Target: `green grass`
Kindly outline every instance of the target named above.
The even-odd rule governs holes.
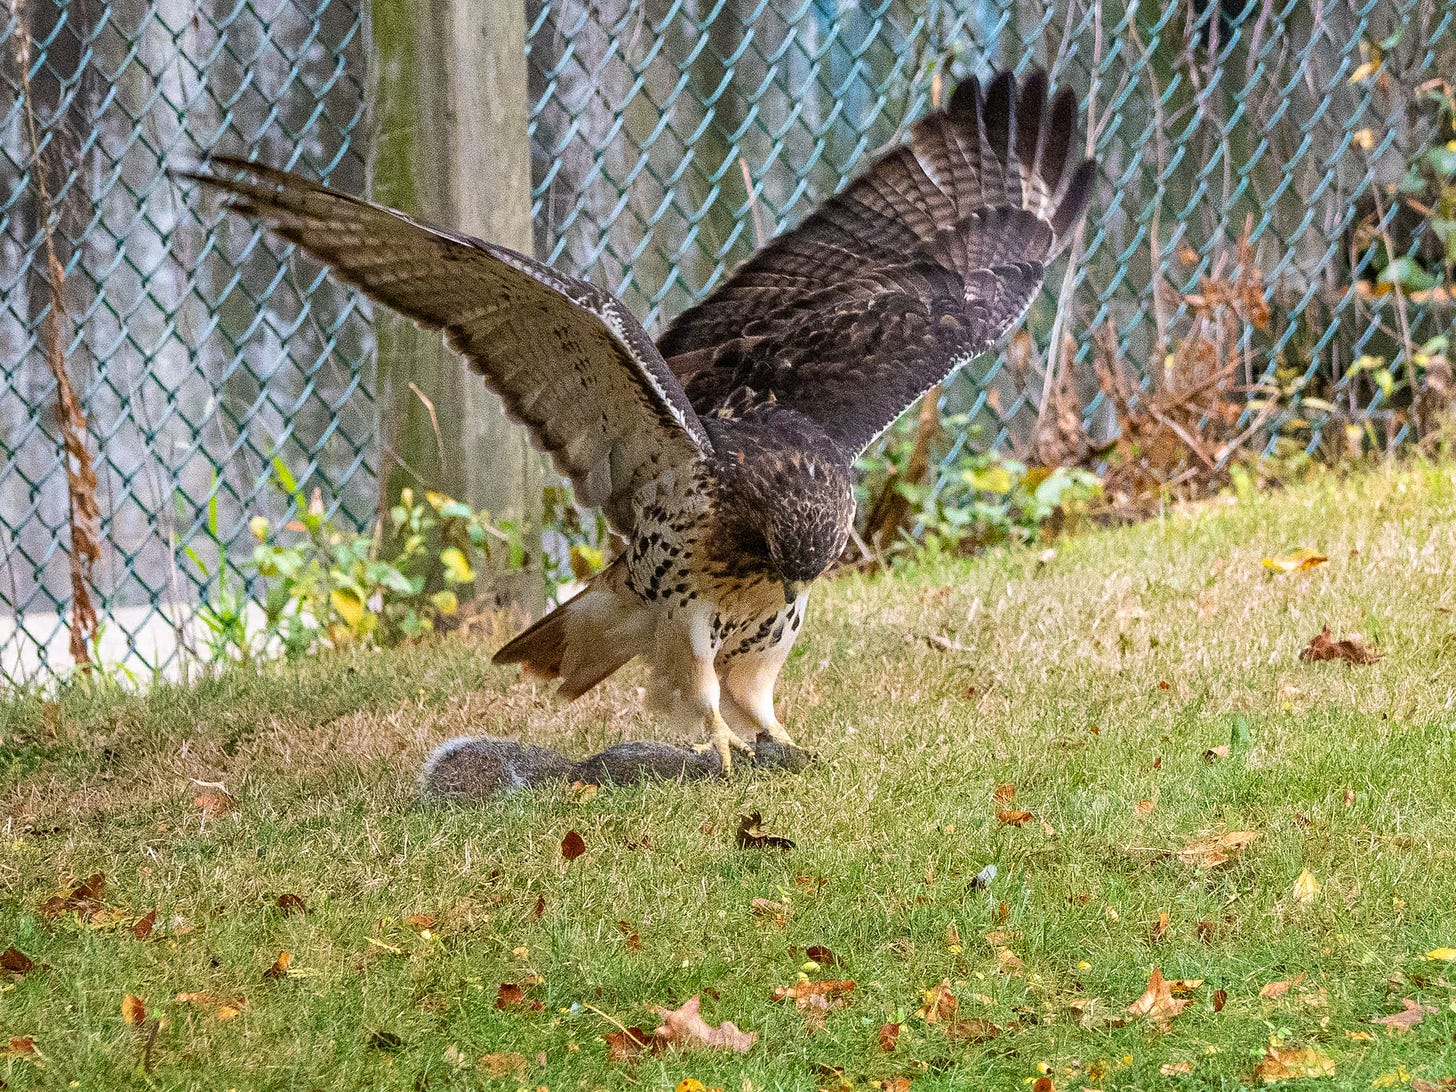
[[[1318,1048],[1336,1072],[1308,1087],[1352,1088],[1456,1075],[1456,969],[1425,954],[1456,942],[1456,613],[1456,472],[1442,465],[1312,482],[1282,495],[1182,509],[1149,524],[966,560],[926,560],[897,577],[847,577],[821,589],[781,691],[790,728],[824,760],[803,775],[746,775],[727,783],[640,786],[579,798],[564,789],[501,799],[477,809],[420,808],[413,776],[430,745],[463,731],[509,734],[583,755],[619,738],[650,736],[632,674],[567,708],[489,665],[482,649],[451,640],[386,654],[353,654],[134,697],[84,690],[0,707],[0,940],[34,959],[38,970],[0,978],[0,1041],[31,1036],[40,1054],[0,1059],[4,1088],[669,1088],[688,1076],[722,1089],[811,1089],[909,1076],[916,1088],[1023,1089],[1047,1067],[1057,1089],[1232,1089],[1250,1086],[1268,1043]],[[730,1020],[760,1037],[748,1055],[704,1051],[609,1062],[603,1037],[620,1025],[656,1026],[648,1005],[676,1006],[697,993],[710,1023]],[[810,945],[827,945],[842,963],[812,976],[854,979],[850,1002],[811,1033],[802,1014],[770,995],[795,981]],[[1126,1013],[1153,969],[1204,982],[1166,1033]],[[927,990],[946,978],[968,1016],[1006,1029],[990,1043],[955,1039],[915,1016]],[[1341,637],[1357,630],[1387,654],[1373,667],[1298,662],[1299,649],[1326,623]],[[103,914],[41,916],[39,906],[96,871],[108,878]],[[1259,835],[1227,866],[1203,869],[1178,856],[1191,840],[1242,829]],[[799,846],[788,852],[735,849],[735,816],[752,809]],[[1304,545],[1331,560],[1310,572],[1274,576],[1260,560]],[[1401,1008],[1406,997],[1436,1009],[1407,1035],[1370,1023]],[[143,1030],[122,1021],[128,992],[160,1022],[141,1074]],[[498,985],[533,980],[540,1010],[497,1010]],[[237,808],[204,819],[197,782],[224,783]],[[246,999],[233,1020],[176,999],[187,992]],[[525,1055],[525,1074],[493,1078],[475,1059],[499,1051]],[[999,931],[1021,968],[1004,974],[987,934]],[[559,846],[570,829],[585,838],[586,855],[566,863]],[[275,905],[284,892],[302,897],[312,913],[286,916]],[[1304,868],[1321,886],[1308,904],[1292,894]],[[904,1024],[894,1053],[878,1048],[878,1027]],[[785,922],[753,912],[754,898],[785,904]],[[138,941],[131,924],[155,907],[158,928]],[[997,823],[997,809],[1032,812],[1021,828]],[[1283,998],[1260,997],[1266,983],[1299,977]],[[1203,758],[1247,729],[1228,759]],[[988,891],[972,885],[986,864],[999,870]],[[263,977],[286,949],[290,974]],[[435,916],[428,938],[405,919]]]

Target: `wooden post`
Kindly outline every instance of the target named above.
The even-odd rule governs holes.
[[[372,197],[379,202],[528,254],[532,251],[530,152],[527,131],[524,0],[369,0],[372,100],[375,110],[371,165]],[[529,572],[495,581],[504,600],[535,614],[542,606],[539,546],[543,460],[529,445],[523,428],[507,420],[497,399],[459,357],[445,348],[440,338],[382,311],[377,317],[382,499],[394,498],[404,486],[437,489],[493,515],[521,520],[530,557]]]

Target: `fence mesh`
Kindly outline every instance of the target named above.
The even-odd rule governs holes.
[[[1395,445],[1421,429],[1448,390],[1456,149],[1442,76],[1456,70],[1456,0],[1179,0],[1173,4],[1092,0],[531,0],[528,49],[537,254],[616,291],[653,328],[709,291],[762,241],[798,219],[965,74],[1044,65],[1086,101],[1099,183],[1070,274],[1055,270],[1023,333],[942,392],[942,406],[968,422],[936,438],[932,460],[949,476],[963,447],[1006,446],[1032,462],[1101,462],[1126,486],[1140,472],[1171,482],[1245,454]],[[54,358],[62,356],[87,419],[101,515],[94,583],[104,622],[101,656],[151,670],[176,661],[179,626],[221,566],[234,567],[249,515],[271,509],[268,464],[275,454],[334,505],[343,524],[366,525],[379,492],[371,317],[362,302],[245,225],[200,212],[164,173],[217,146],[305,172],[351,192],[366,191],[368,22],[357,0],[24,0],[0,12],[0,553],[0,674],[15,681],[65,669],[71,538]]]

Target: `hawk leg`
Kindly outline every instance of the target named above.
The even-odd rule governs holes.
[[[789,639],[762,653],[741,655],[728,662],[724,673],[722,711],[729,724],[735,731],[768,738],[785,745],[794,746],[794,741],[778,719],[774,707],[774,691],[777,679],[793,642]]]

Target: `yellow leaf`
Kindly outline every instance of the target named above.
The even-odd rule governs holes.
[[[1456,961],[1456,948],[1450,947],[1439,947],[1426,952],[1426,958],[1430,960],[1441,961]]]
[[[261,516],[255,516],[250,519],[248,524],[250,532],[260,541],[266,541],[270,528],[269,520],[265,517]]]
[[[1327,562],[1327,557],[1307,548],[1301,548],[1284,557],[1278,558],[1265,557],[1262,563],[1264,567],[1282,573],[1309,570]]]
[[[1373,61],[1364,61],[1354,71],[1348,81],[1353,84],[1364,82],[1369,79],[1379,68],[1379,62]]]
[[[1407,1084],[1411,1081],[1411,1074],[1400,1065],[1395,1069],[1381,1074],[1372,1079],[1371,1084],[1372,1088],[1389,1088]]]
[[[1335,1061],[1317,1047],[1283,1048],[1271,1044],[1267,1047],[1263,1058],[1255,1069],[1255,1074],[1265,1085],[1285,1080],[1333,1077],[1336,1072]]]
[[[365,610],[363,600],[353,589],[343,587],[333,589],[330,594],[330,601],[335,610],[350,629],[357,630],[364,618]]]
[[[966,472],[967,483],[976,490],[992,493],[1003,494],[1010,492],[1014,484],[1011,473],[1004,467],[999,465],[990,465],[985,467],[973,469]]]
[[[444,615],[454,615],[458,610],[458,597],[454,591],[446,589],[435,593],[430,597],[432,604]]]
[[[427,490],[425,495],[428,503],[438,511],[440,509],[452,499],[443,494],[433,490]]]
[[[700,1081],[694,1078],[685,1078],[679,1082],[676,1086],[675,1092],[706,1092],[706,1086]]]
[[[474,579],[473,570],[463,552],[458,547],[447,547],[440,552],[440,561],[445,570],[445,577],[447,581],[454,583],[465,583]]]
[[[1313,902],[1321,888],[1320,884],[1307,868],[1301,871],[1293,886],[1292,894],[1295,901],[1307,905]]]

